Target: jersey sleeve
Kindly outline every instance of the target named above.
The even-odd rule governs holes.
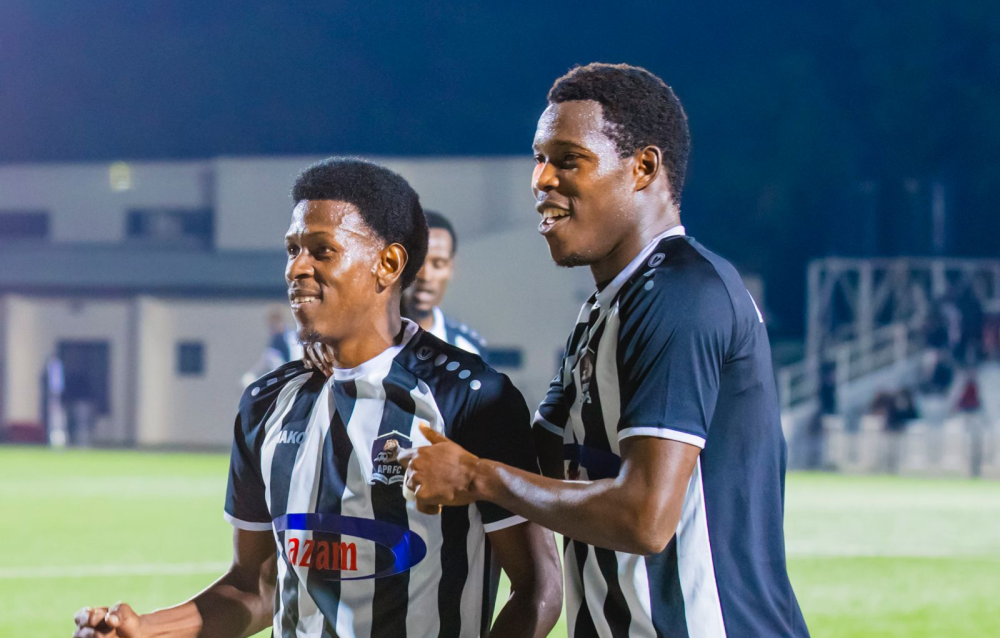
[[[473,454],[533,473],[540,473],[531,432],[529,411],[522,395],[505,375],[497,374],[497,379],[483,384],[481,390],[477,391],[465,417],[466,421],[456,437],[456,442]],[[517,516],[490,502],[481,501],[477,503],[487,534],[526,521],[523,517]]]
[[[560,368],[556,375],[551,382],[548,390],[543,400],[536,411],[532,420],[532,427],[540,428],[562,437],[569,418],[569,411],[572,400],[571,394],[573,390],[573,385],[567,386],[564,380],[565,359],[560,362]]]
[[[699,277],[672,277],[660,270],[640,281],[619,303],[620,321],[617,355],[621,403],[618,436],[619,440],[634,436],[649,436],[675,440],[704,448],[718,396],[722,366],[730,342],[734,324],[732,304],[722,281]]]
[[[269,531],[271,527],[271,518],[265,497],[265,486],[261,472],[260,457],[262,426],[274,404],[280,384],[267,382],[272,378],[281,378],[288,369],[295,369],[302,364],[286,364],[248,387],[242,397],[235,422],[224,513],[224,517],[235,527],[250,531]]]

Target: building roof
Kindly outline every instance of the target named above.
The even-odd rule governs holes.
[[[127,296],[143,294],[189,297],[219,296],[224,297],[273,297],[286,295],[284,277],[285,255],[280,251],[224,251],[190,250],[121,245],[58,244],[40,242],[0,244],[0,291],[47,295],[58,294]]]

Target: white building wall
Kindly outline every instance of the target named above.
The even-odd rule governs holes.
[[[233,425],[242,389],[239,378],[258,361],[269,338],[266,320],[269,309],[288,305],[257,300],[240,301],[226,300],[190,301],[147,298],[139,300],[139,342],[141,346],[139,370],[137,443],[141,445],[202,446],[227,446],[232,442]],[[196,341],[204,343],[204,375],[183,377],[177,371],[177,344],[184,341]]]
[[[595,288],[589,268],[559,269],[551,260],[545,240],[539,235],[534,224],[525,223],[506,232],[493,234],[460,244],[455,275],[444,302],[445,313],[469,324],[486,338],[490,347],[517,347],[523,350],[523,367],[519,370],[502,369],[524,394],[532,413],[543,397],[557,368],[557,354],[561,352],[572,329],[582,304]]]
[[[210,162],[129,162],[130,189],[118,191],[112,189],[110,179],[111,163],[11,165],[0,167],[0,215],[5,210],[36,210],[49,212],[51,239],[58,242],[120,242],[125,235],[125,220],[128,209],[167,207],[190,208],[211,207],[213,180]]]
[[[10,295],[5,300],[6,322],[4,372],[4,421],[41,423],[41,377],[46,358],[56,350],[59,341],[106,341],[109,345],[109,415],[97,418],[93,435],[94,442],[117,442],[127,439],[127,419],[130,399],[129,384],[129,303],[124,301],[35,298]]]
[[[492,231],[502,230],[535,216],[530,190],[530,177],[533,166],[529,156],[493,158],[421,158],[417,159],[371,158],[402,174],[417,191],[425,208],[439,210],[452,220],[461,241]],[[292,206],[290,191],[298,172],[323,156],[301,156],[282,158],[223,158],[214,161],[216,186],[216,235],[218,247],[225,249],[281,249]]]

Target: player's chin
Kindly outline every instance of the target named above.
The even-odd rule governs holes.
[[[570,268],[590,265],[594,261],[581,251],[574,250],[564,246],[554,245],[551,241],[549,245],[550,251],[550,255],[557,266],[561,267]]]

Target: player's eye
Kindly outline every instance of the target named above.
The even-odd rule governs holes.
[[[539,154],[535,154],[534,157],[535,162],[538,164],[544,163],[544,161],[545,161],[543,156]]]
[[[286,247],[286,252],[288,256],[293,257],[297,255],[299,251],[299,247],[291,244],[287,244]]]

